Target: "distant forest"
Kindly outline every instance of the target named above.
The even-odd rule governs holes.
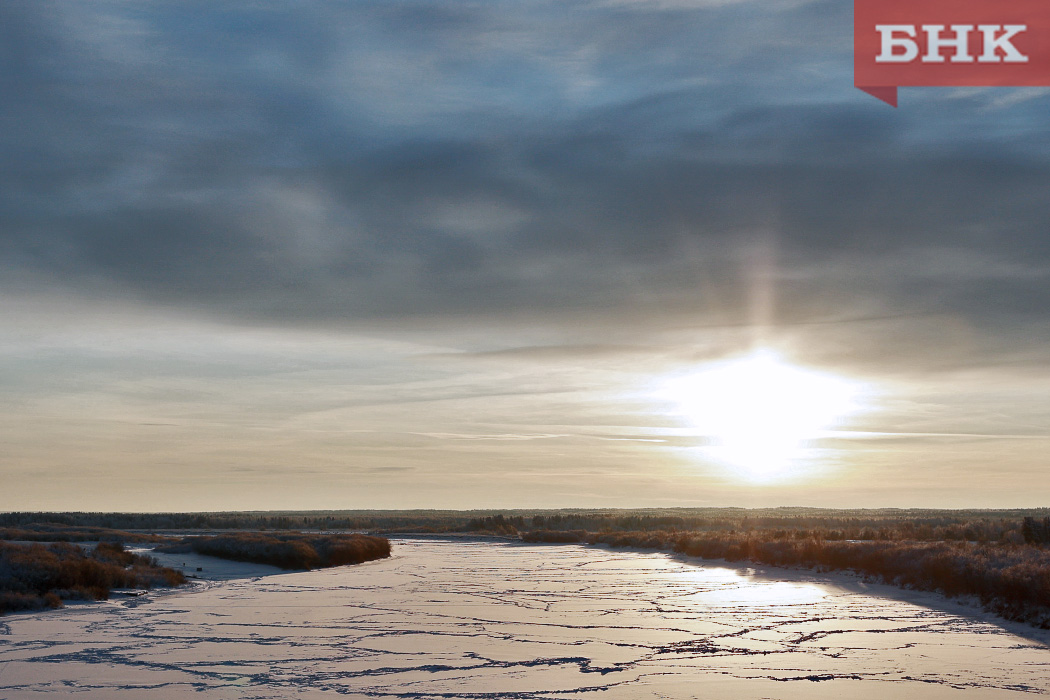
[[[643,532],[664,531],[725,532],[780,529],[822,531],[828,539],[909,539],[932,541],[947,539],[979,541],[1024,541],[1023,522],[1026,517],[1037,523],[1050,516],[1050,509],[946,510],[922,509],[861,509],[851,510],[789,507],[760,509],[726,508],[692,508],[517,510],[409,510],[387,511],[368,510],[182,513],[51,513],[29,512],[0,513],[0,528],[38,530],[51,526],[112,529],[138,531],[138,535],[129,534],[125,542],[145,532],[247,530],[330,530],[393,534],[401,532],[437,533],[478,532],[508,536],[535,530],[583,530],[591,532]],[[11,537],[0,531],[1,539],[50,539],[44,532],[38,537]]]

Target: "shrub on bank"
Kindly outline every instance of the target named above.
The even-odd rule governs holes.
[[[357,534],[316,535],[297,533],[233,533],[214,536],[189,537],[183,540],[182,545],[197,553],[226,559],[271,565],[286,569],[312,569],[363,563],[367,561],[388,557],[390,553],[390,544],[386,538]]]
[[[12,611],[62,607],[62,600],[85,599],[97,600],[106,599],[114,588],[148,588],[180,585],[186,581],[181,573],[158,565],[152,558],[126,552],[121,544],[101,543],[90,551],[65,543],[26,545],[0,542],[0,614]]]
[[[38,522],[27,524],[21,527],[0,527],[0,540],[40,542],[87,542],[98,541],[118,543],[131,542],[166,542],[169,538],[153,534],[134,533],[107,528],[67,525],[59,523]]]

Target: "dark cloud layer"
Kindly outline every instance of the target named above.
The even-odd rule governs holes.
[[[69,294],[127,298],[224,318],[324,324],[413,317],[609,315],[735,323],[753,321],[756,279],[766,279],[776,300],[770,321],[794,323],[876,314],[946,314],[1024,346],[1046,342],[1050,305],[1050,140],[1045,93],[908,89],[897,112],[852,88],[849,2],[427,2],[214,4],[26,2],[0,5],[0,264],[7,291],[67,290]]]

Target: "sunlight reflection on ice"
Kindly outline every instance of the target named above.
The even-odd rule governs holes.
[[[773,605],[800,605],[811,604],[823,601],[827,596],[826,588],[809,583],[761,580],[754,579],[753,570],[738,571],[729,569],[709,568],[701,568],[696,575],[698,583],[703,584],[702,590],[698,592],[706,603],[730,604],[735,603],[751,605],[766,603]]]

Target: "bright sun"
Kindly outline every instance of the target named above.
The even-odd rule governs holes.
[[[859,408],[860,384],[838,376],[789,364],[771,350],[759,350],[747,355],[711,364],[667,382],[659,393],[676,404],[680,413],[703,435],[710,439],[709,454],[742,476],[754,481],[773,481],[792,474],[793,468],[806,456],[811,441]]]

